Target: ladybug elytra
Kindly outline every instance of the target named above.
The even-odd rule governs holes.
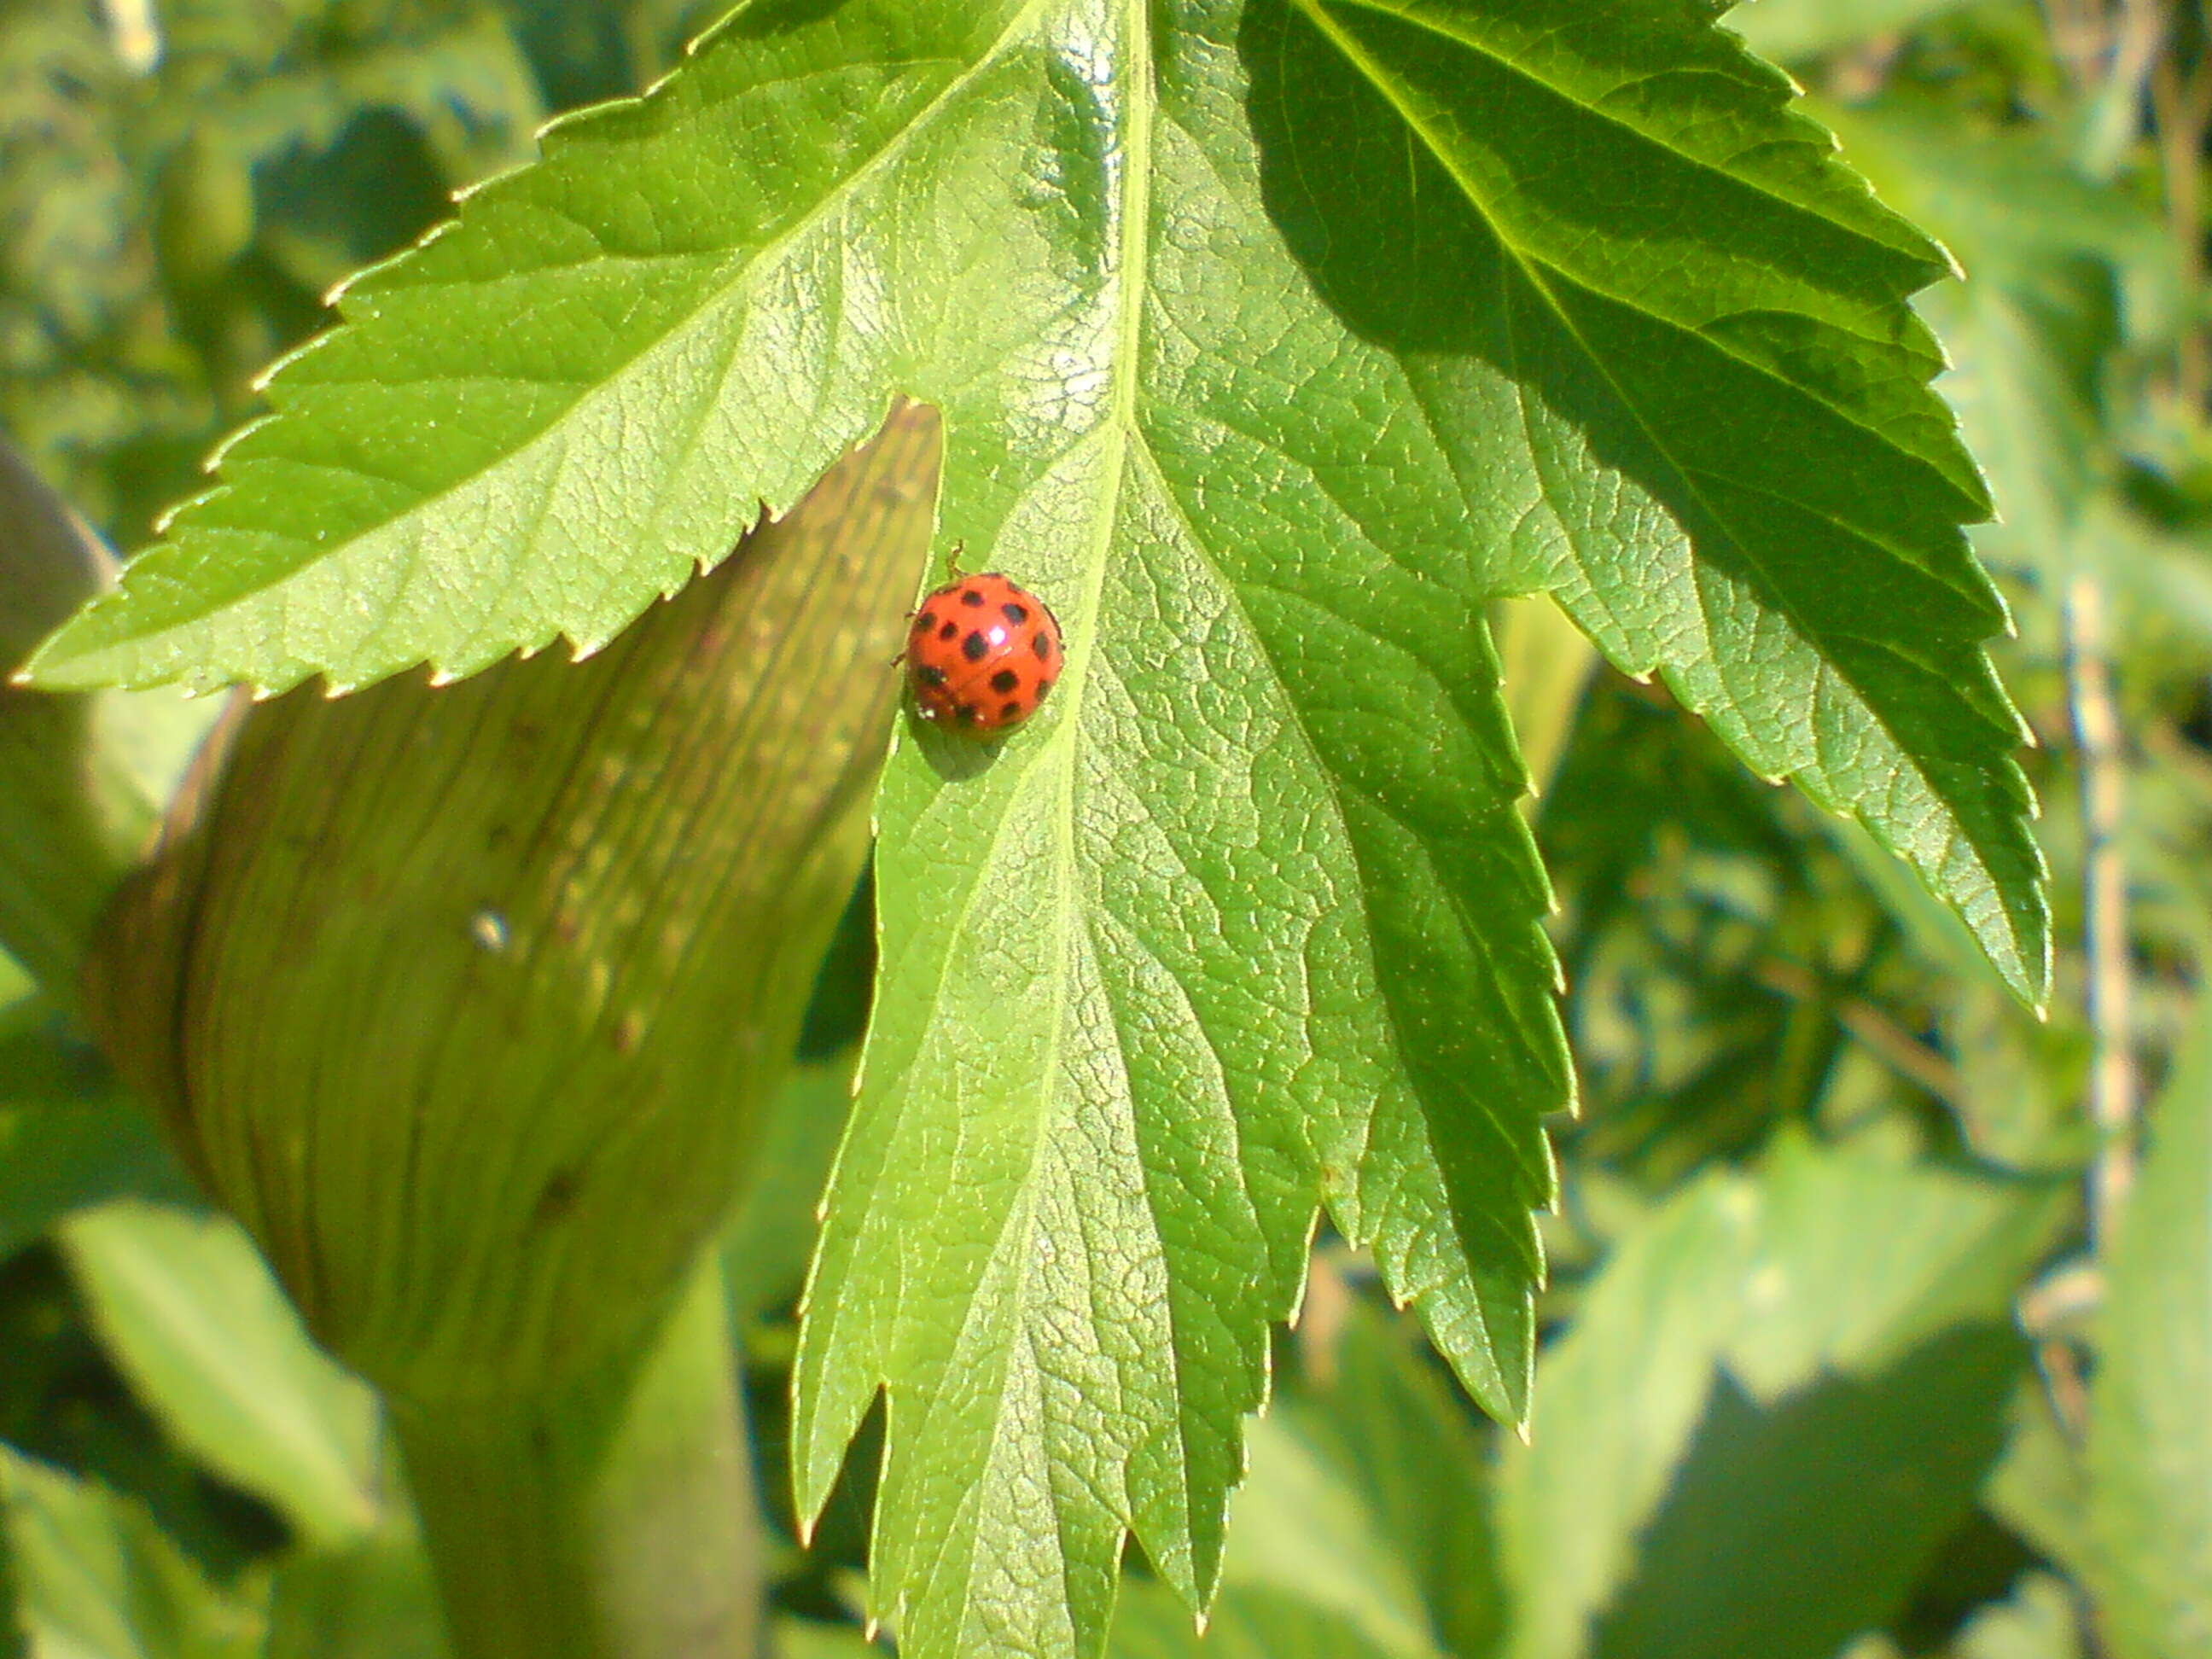
[[[1034,713],[1060,673],[1062,641],[1057,621],[1042,601],[1002,574],[989,573],[958,578],[929,593],[915,616],[907,642],[908,674],[919,717],[948,730],[978,738],[994,737],[1022,723]]]

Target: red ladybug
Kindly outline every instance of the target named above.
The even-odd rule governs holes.
[[[963,576],[935,590],[925,599],[913,620],[907,647],[908,673],[919,717],[947,730],[978,738],[994,737],[1020,724],[1034,713],[1060,673],[1062,644],[1060,627],[1048,608],[1036,597],[998,573]]]

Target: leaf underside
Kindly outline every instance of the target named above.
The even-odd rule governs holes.
[[[552,129],[542,163],[472,196],[453,229],[352,284],[340,328],[276,374],[273,417],[230,446],[222,483],[38,659],[45,683],[362,684],[423,661],[453,675],[562,636],[587,649],[730,547],[760,501],[787,504],[902,392],[945,411],[944,525],[1053,605],[1069,654],[1046,711],[1000,747],[902,732],[878,801],[879,1013],[828,1206],[801,1351],[795,1453],[801,1510],[818,1508],[876,1393],[890,1399],[873,1579],[908,1655],[1097,1652],[1126,1534],[1188,1601],[1211,1590],[1243,1414],[1264,1399],[1267,1324],[1294,1307],[1317,1201],[1376,1261],[1487,1410],[1525,1418],[1540,1262],[1530,1216],[1553,1193],[1540,1118],[1571,1100],[1537,866],[1483,611],[1502,594],[1549,589],[1621,668],[1662,674],[1755,768],[1861,819],[1962,914],[2014,987],[2039,994],[2047,945],[2014,720],[1978,645],[2003,618],[1958,528],[1986,502],[1928,381],[1941,357],[1904,301],[1945,270],[1941,252],[1878,205],[1694,0],[1470,0],[1398,6],[1303,0],[1030,0],[927,7],[853,0],[750,7],[656,94]]]

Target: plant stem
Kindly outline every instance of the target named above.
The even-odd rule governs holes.
[[[2069,580],[2063,608],[2068,697],[2077,754],[2083,837],[2085,1007],[2094,1047],[2087,1109],[2100,1140],[2090,1175],[2089,1206],[2093,1242],[2100,1246],[2134,1180],[2136,1093],[2130,1034],[2130,970],[2124,858],[2119,838],[2124,811],[2124,763],[2109,657],[2106,595],[2097,574],[2081,570]]]
[[[1957,1109],[1967,1096],[1956,1068],[1937,1051],[1916,1038],[1876,1004],[1866,999],[1832,991],[1814,972],[1795,963],[1777,957],[1758,961],[1752,972],[1759,982],[1796,1001],[1812,1003],[1829,1000],[1835,1021],[1897,1075]]]
[[[2202,157],[2208,126],[2212,125],[2212,69],[2200,58],[2185,71],[2179,60],[2179,41],[2171,41],[2149,73],[2170,236],[2173,241],[2183,294],[2195,297],[2202,293],[2205,272],[2202,198]],[[2182,336],[2178,352],[2176,390],[2185,410],[2200,410],[2212,386],[2212,357],[2209,359],[2203,325],[2198,317],[2191,316]]]
[[[541,1397],[396,1405],[393,1416],[459,1659],[750,1659],[759,1651],[765,1549],[718,1264],[710,1255],[640,1350]]]

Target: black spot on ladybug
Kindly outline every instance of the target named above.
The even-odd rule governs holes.
[[[974,607],[984,605],[986,601],[982,593],[971,587],[960,595],[960,602],[964,605]]]
[[[933,688],[940,687],[945,684],[947,677],[945,669],[933,665],[920,665],[915,671],[915,678],[924,687]]]
[[[959,630],[957,623],[946,622],[938,630],[939,640],[949,641],[957,637]]]
[[[1013,692],[1020,684],[1019,675],[1012,669],[1002,669],[993,675],[990,682],[992,689],[1002,694]]]
[[[926,609],[918,614],[914,623],[913,631],[917,634],[927,634],[935,624],[936,619],[932,612]]]
[[[1008,701],[1003,704],[1000,712],[1000,718],[1005,720],[1012,720],[1021,713],[1021,704],[1016,701]]]
[[[1041,702],[1054,684],[1054,679],[1048,678],[1041,678],[1036,687],[1034,694],[1036,699]]]
[[[1001,605],[1001,611],[1010,623],[1018,626],[1028,620],[1029,613],[1027,608],[1020,604],[1009,601]]]
[[[1032,639],[1032,648],[1034,654],[1041,660],[1049,660],[1053,653],[1053,641],[1049,634],[1041,630]]]
[[[990,650],[990,641],[981,631],[970,631],[961,643],[962,655],[969,662],[980,662]]]
[[[980,712],[976,705],[964,702],[956,706],[955,715],[957,721],[963,725],[971,725],[976,722]]]

